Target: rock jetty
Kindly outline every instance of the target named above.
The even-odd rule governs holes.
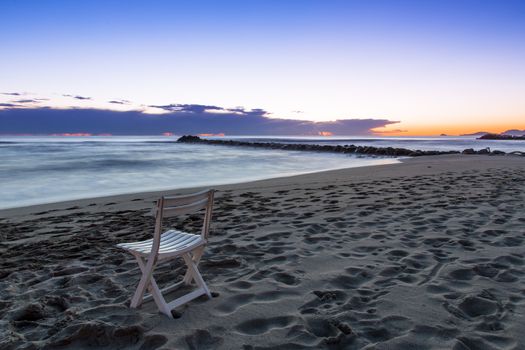
[[[326,152],[386,156],[401,157],[405,156],[410,157],[438,155],[453,154],[460,154],[458,153],[468,154],[503,155],[507,153],[495,150],[485,149],[477,151],[473,149],[467,149],[462,152],[456,151],[433,151],[411,150],[403,148],[345,145],[330,145],[308,144],[293,144],[269,142],[250,142],[234,140],[217,140],[203,139],[197,136],[190,135],[186,135],[179,138],[176,142],[187,143],[198,143],[214,145],[239,146],[269,149],[274,149],[300,151]]]
[[[215,140],[203,139],[197,136],[189,135],[183,135],[176,142],[189,143],[202,143],[210,145],[236,146],[273,149],[280,149],[288,151],[299,151],[322,152],[360,154],[381,156],[402,157],[409,157],[432,156],[447,154],[475,154],[492,155],[496,156],[501,155],[510,155],[525,156],[524,152],[517,151],[508,153],[496,150],[492,151],[487,147],[477,151],[472,148],[468,148],[462,151],[430,151],[412,150],[404,148],[383,147],[344,145],[327,145],[296,143],[264,142],[252,142],[232,140]]]

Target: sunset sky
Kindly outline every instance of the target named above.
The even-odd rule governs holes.
[[[380,119],[400,122],[380,129],[390,135],[411,135],[458,134],[484,130],[498,132],[513,128],[525,129],[525,1],[503,0],[376,1],[293,0],[227,1],[29,1],[2,0],[0,6],[0,109],[20,103],[26,108],[49,106],[59,108],[76,107],[143,111],[156,114],[163,111],[147,106],[177,103],[210,105],[228,108],[262,109],[271,113],[269,117],[320,121],[343,119]]]

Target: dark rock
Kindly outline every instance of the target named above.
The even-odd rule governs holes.
[[[188,143],[199,142],[203,141],[200,137],[191,135],[185,135],[181,137],[176,141],[179,142],[184,142]]]
[[[469,149],[465,149],[462,153],[463,154],[476,154],[476,151],[474,149],[470,148]]]
[[[490,148],[484,148],[486,149],[482,149],[477,152],[479,154],[490,154]]]
[[[525,153],[520,151],[514,151],[509,153],[511,155],[525,156]]]
[[[415,157],[424,155],[422,151],[418,150],[414,151],[413,151],[408,154],[408,156]]]

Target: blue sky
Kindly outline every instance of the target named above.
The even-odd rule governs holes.
[[[182,103],[265,109],[272,117],[326,120],[349,118],[376,118],[402,121],[394,127],[412,133],[439,132],[484,128],[525,127],[525,1],[445,1],[329,1],[89,1],[43,1],[3,0],[0,4],[0,92],[27,92],[52,100],[55,106],[68,107],[70,103],[62,94],[89,96],[88,105],[105,109],[107,100],[122,99],[132,101],[135,109],[155,104]],[[5,94],[0,102],[9,102]]]

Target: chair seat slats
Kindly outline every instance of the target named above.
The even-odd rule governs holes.
[[[188,248],[192,248],[205,243],[201,236],[174,230],[170,230],[162,234],[160,243],[159,252],[160,255],[167,254],[172,254],[185,252]],[[149,255],[151,251],[152,239],[144,241],[118,244],[119,247],[142,255]]]
[[[125,249],[131,249],[136,248],[147,247],[147,246],[151,247],[153,240],[151,239],[150,239],[142,241],[132,242],[117,244],[117,246],[122,248]],[[166,234],[165,233],[161,239],[162,240],[168,239],[172,237],[173,237],[174,233],[170,233],[168,238]]]
[[[153,239],[147,239],[147,240],[135,242],[125,243],[118,244],[117,246],[122,247],[134,247],[134,248],[143,246],[147,246],[151,247],[151,245],[153,241]],[[178,237],[177,233],[181,231],[170,230],[170,231],[165,232],[161,237],[161,242],[165,242],[173,240],[177,238]]]
[[[164,245],[163,245],[159,248],[159,252],[164,251],[172,251],[170,250],[175,249],[178,247],[186,246],[190,245],[198,239],[198,240],[202,240],[203,239],[199,236],[195,235],[190,235],[192,236],[183,236],[178,240],[174,242],[168,243]]]
[[[170,243],[181,240],[181,239],[185,237],[185,236],[180,234],[186,234],[186,233],[179,231],[173,230],[172,230],[165,232],[161,237],[161,246]],[[149,239],[149,240],[142,241],[130,243],[124,243],[127,247],[134,248],[149,247],[150,249],[153,241],[153,240]]]

